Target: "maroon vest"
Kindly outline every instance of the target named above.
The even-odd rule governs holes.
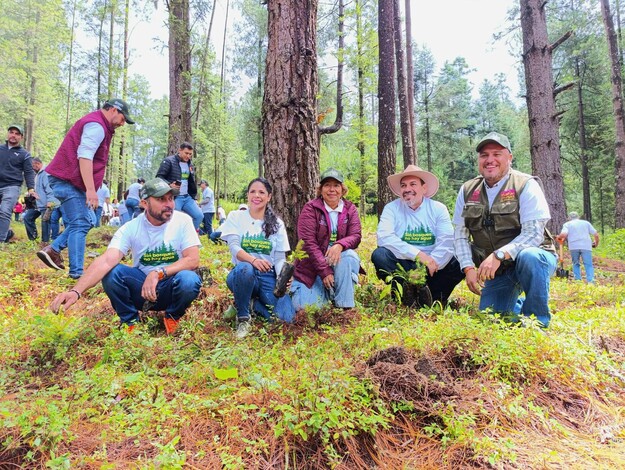
[[[104,129],[105,133],[104,139],[98,148],[94,156],[93,163],[93,177],[96,190],[101,186],[105,171],[107,160],[108,162],[110,144],[114,133],[114,130],[104,115],[101,110],[97,110],[80,118],[68,132],[53,159],[46,168],[46,172],[50,175],[70,183],[74,186],[86,192],[86,188],[81,175],[77,155],[78,148],[80,145],[83,129],[87,123],[94,122],[101,124]]]

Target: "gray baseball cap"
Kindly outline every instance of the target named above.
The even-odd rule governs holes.
[[[511,146],[509,140],[505,135],[495,132],[491,132],[483,137],[479,142],[476,147],[476,151],[479,152],[483,146],[489,143],[496,143],[507,149],[511,153]]]
[[[340,183],[344,183],[344,178],[342,173],[337,170],[333,168],[329,168],[321,174],[321,177],[320,184],[323,185],[326,179],[334,179]]]
[[[16,129],[21,135],[24,135],[23,129],[22,127],[18,125],[12,124],[7,128],[7,132],[8,131],[12,129]]]
[[[149,197],[161,197],[170,192],[175,196],[179,194],[178,190],[173,188],[164,180],[160,178],[154,178],[154,179],[147,181],[141,189],[140,192],[141,199],[146,199]]]

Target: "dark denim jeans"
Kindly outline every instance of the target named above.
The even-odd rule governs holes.
[[[122,323],[133,324],[139,320],[138,311],[142,310],[145,299],[140,295],[146,276],[140,269],[121,264],[117,264],[102,280],[103,287]],[[157,286],[157,302],[150,310],[164,310],[168,317],[177,320],[181,318],[193,300],[198,296],[201,285],[200,277],[194,271],[184,270],[159,282]]]
[[[272,313],[278,318],[287,322],[292,322],[295,316],[295,311],[290,296],[286,295],[278,299],[274,296],[273,291],[276,281],[276,275],[273,269],[265,273],[261,272],[248,263],[240,261],[228,275],[226,281],[229,288],[233,293],[237,310],[237,317],[239,321],[245,321],[250,319],[250,301],[254,300],[253,307],[255,312],[266,319],[270,319]]]

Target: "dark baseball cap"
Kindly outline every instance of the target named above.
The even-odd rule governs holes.
[[[118,98],[114,98],[109,100],[104,104],[115,108],[124,115],[125,119],[128,124],[135,124],[135,121],[130,117],[127,103],[123,100]]]
[[[173,188],[164,180],[160,178],[155,178],[146,182],[141,189],[140,193],[141,199],[146,199],[149,197],[161,197],[170,192],[175,196],[179,194],[179,190]]]
[[[326,180],[329,179],[334,179],[340,183],[344,183],[344,178],[342,173],[337,170],[333,168],[329,168],[321,174],[321,179],[320,184],[323,185]]]
[[[24,135],[23,128],[20,126],[13,124],[15,125],[10,125],[7,129],[7,131],[11,131],[9,130],[14,129],[18,130],[21,135]]]
[[[496,143],[507,149],[511,153],[511,146],[509,140],[505,135],[495,132],[491,132],[483,137],[479,142],[476,147],[476,151],[479,152],[483,146],[489,143]]]

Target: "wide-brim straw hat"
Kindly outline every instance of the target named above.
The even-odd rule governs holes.
[[[402,172],[391,175],[386,179],[393,193],[401,198],[401,180],[407,176],[415,176],[421,179],[425,183],[427,190],[423,197],[431,198],[436,194],[439,188],[439,180],[434,174],[424,170],[415,165],[408,165]]]

